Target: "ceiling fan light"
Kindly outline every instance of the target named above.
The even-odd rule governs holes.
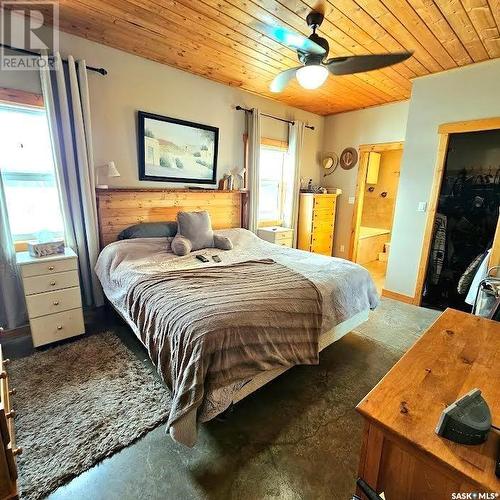
[[[303,88],[308,89],[315,89],[321,86],[325,82],[327,78],[329,73],[327,68],[321,65],[312,64],[299,68],[296,73],[296,77],[299,83]]]

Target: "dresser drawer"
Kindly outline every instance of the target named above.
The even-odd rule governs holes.
[[[290,237],[286,239],[281,239],[275,242],[279,245],[282,246],[290,247],[290,249],[293,245],[293,239]]]
[[[335,203],[336,203],[335,197],[325,197],[317,196],[314,200],[314,207],[313,205],[314,210],[328,210],[333,211],[335,207]]]
[[[311,246],[311,251],[314,253],[323,254],[321,255],[331,256],[332,250],[332,245],[331,243],[323,242],[319,241],[321,242],[313,242]]]
[[[79,286],[67,289],[31,295],[27,296],[26,299],[28,312],[30,319],[46,315],[73,309],[81,308],[81,295]]]
[[[311,241],[311,250],[316,253],[319,253],[327,255],[331,255],[332,245],[332,233],[328,233],[324,234],[313,234]]]
[[[21,266],[21,272],[23,277],[28,277],[45,275],[78,269],[76,258],[66,258],[68,259],[56,260],[46,260],[43,262],[27,264]]]
[[[314,210],[313,213],[313,223],[316,222],[334,222],[335,212],[330,209],[324,209],[326,210],[320,209],[322,210]]]
[[[40,317],[30,320],[31,331],[33,342],[35,347],[81,334],[85,332],[82,309],[78,308],[72,310]]]
[[[75,270],[48,275],[28,277],[23,279],[25,295],[29,295],[56,290],[79,286],[79,281],[78,272]]]
[[[278,242],[282,240],[288,240],[292,238],[292,231],[280,231],[275,234],[275,241]]]
[[[313,235],[327,234],[330,235],[332,234],[334,225],[333,221],[331,219],[326,221],[318,220],[313,221]]]

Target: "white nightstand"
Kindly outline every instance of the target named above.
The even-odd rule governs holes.
[[[293,247],[293,229],[277,226],[267,227],[258,229],[258,235],[260,238],[272,243],[274,243],[282,246]]]
[[[78,257],[70,248],[65,248],[64,254],[58,254],[45,257],[31,257],[28,252],[21,252],[16,254],[17,263],[20,267],[34,347],[36,347],[53,342],[85,333],[78,270]]]

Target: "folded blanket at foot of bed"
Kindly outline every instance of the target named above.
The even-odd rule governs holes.
[[[141,333],[142,340],[165,383],[171,391],[173,401],[166,427],[173,429],[172,436],[176,439],[175,425],[194,427],[191,434],[185,429],[176,436],[193,436],[184,444],[192,446],[196,437],[196,410],[202,405],[204,396],[208,392],[247,380],[262,371],[287,366],[319,363],[318,342],[322,324],[322,303],[321,294],[313,283],[299,273],[268,259],[242,262],[230,265],[171,271],[149,276],[135,283],[127,295],[127,306],[130,317]]]

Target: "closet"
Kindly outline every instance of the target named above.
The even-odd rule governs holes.
[[[477,132],[455,133],[450,135],[443,176],[438,201],[422,298],[422,306],[443,310],[448,307],[470,312],[471,307],[465,300],[476,271],[488,251],[492,246],[498,222],[500,194],[500,130],[488,130]]]

